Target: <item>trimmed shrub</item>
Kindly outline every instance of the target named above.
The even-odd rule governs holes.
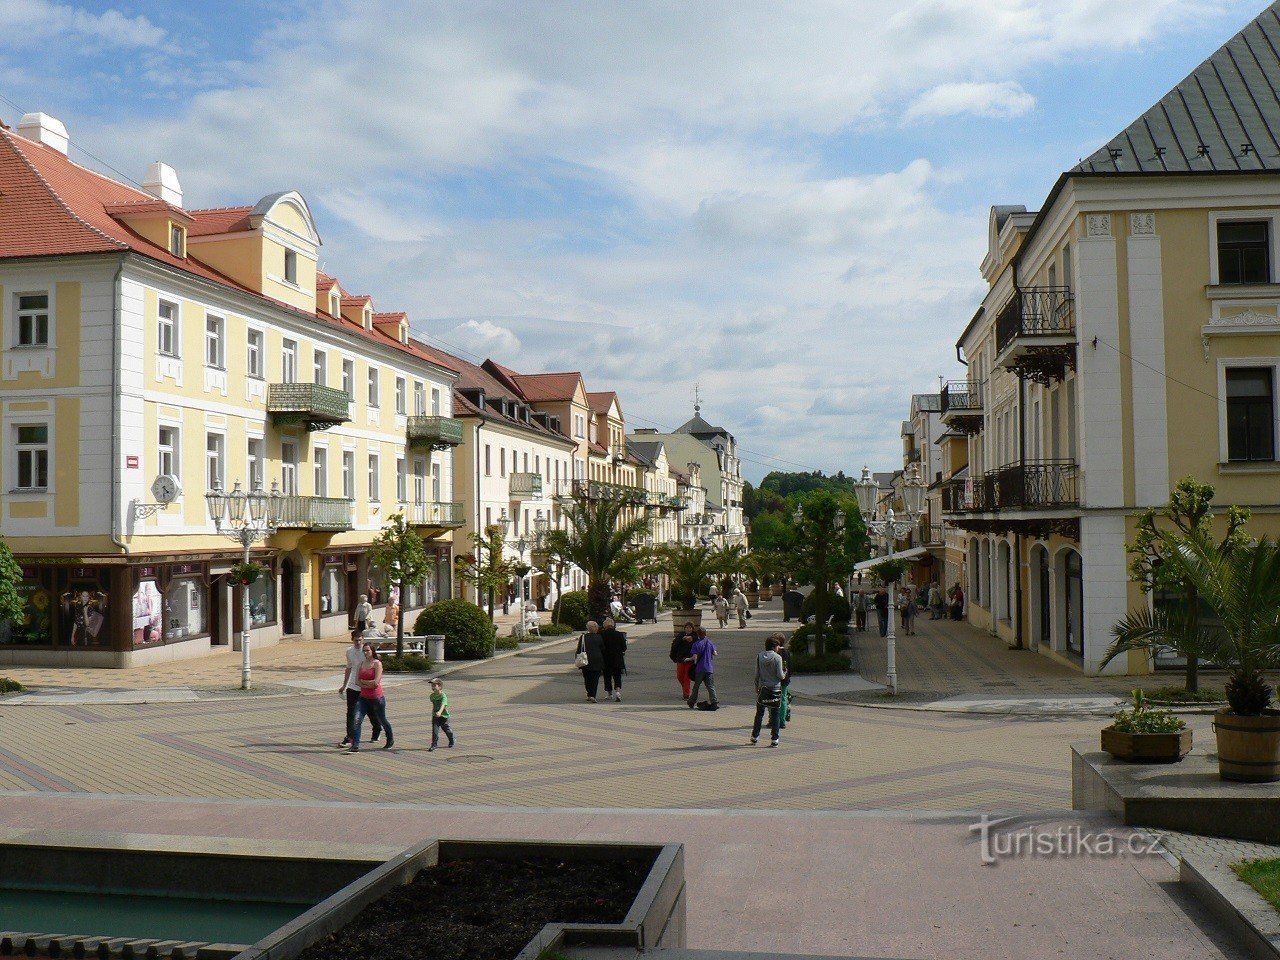
[[[819,656],[813,656],[791,652],[791,669],[793,674],[825,673],[830,672],[841,672],[849,670],[849,660],[841,653],[825,653]]]
[[[428,657],[422,654],[412,653],[406,653],[402,658],[392,654],[381,656],[384,672],[392,673],[427,672],[431,670],[432,664]]]
[[[585,630],[587,621],[590,619],[589,612],[588,596],[586,591],[578,590],[564,593],[560,599],[559,622],[570,626],[572,630],[579,631]]]
[[[24,687],[21,683],[8,677],[0,676],[0,694],[23,691]]]
[[[496,632],[496,628],[484,611],[477,605],[461,599],[445,599],[426,607],[418,616],[414,628],[415,635],[443,635],[445,639],[445,656],[447,660],[459,660],[482,659],[490,656]]]
[[[843,597],[832,593],[827,595],[825,604],[828,616],[832,621],[848,623],[851,619],[851,610],[848,600]],[[807,620],[817,614],[817,590],[810,593],[803,601],[801,607],[801,620]]]
[[[514,635],[508,636],[500,636],[496,638],[495,649],[500,650],[505,650],[518,649],[520,644],[519,638]]]
[[[539,631],[543,637],[562,636],[578,632],[575,628],[568,624],[564,623],[549,623],[540,626]]]

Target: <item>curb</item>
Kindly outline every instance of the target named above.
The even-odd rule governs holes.
[[[1280,958],[1280,913],[1248,884],[1236,877],[1228,865],[1209,858],[1193,854],[1181,858],[1178,881],[1190,890],[1223,924],[1234,932],[1256,956]]]
[[[1092,710],[1079,712],[1071,710],[1051,711],[1020,709],[972,709],[960,707],[955,708],[935,706],[939,701],[915,704],[903,703],[874,703],[843,700],[823,695],[795,693],[794,699],[821,703],[826,705],[879,710],[893,710],[923,713],[1018,717],[1058,717],[1062,716],[1097,717],[1112,717],[1113,710]],[[1192,715],[1211,715],[1216,708],[1183,707],[1170,709],[1172,713]]]

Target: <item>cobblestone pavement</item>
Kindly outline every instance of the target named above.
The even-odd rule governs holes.
[[[748,746],[754,656],[778,621],[777,612],[762,609],[747,630],[714,631],[721,648],[718,673],[724,707],[718,712],[689,711],[681,702],[668,653],[669,623],[634,628],[623,703],[587,704],[568,643],[499,662],[478,665],[447,678],[461,747],[428,755],[430,712],[427,685],[418,679],[388,691],[388,711],[397,733],[395,750],[340,754],[343,706],[336,692],[285,698],[124,705],[22,706],[0,710],[0,789],[186,796],[606,807],[1018,810],[1064,809],[1070,805],[1070,742],[1097,737],[1097,718],[1007,718],[857,709],[823,703],[799,702],[780,749]],[[330,671],[343,651],[333,644]]]

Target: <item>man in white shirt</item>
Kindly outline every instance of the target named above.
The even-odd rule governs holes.
[[[352,637],[352,644],[346,650],[346,667],[339,691],[340,696],[346,696],[346,734],[342,743],[343,747],[349,745],[354,733],[355,711],[360,694],[359,680],[359,668],[364,658],[363,649],[362,630],[354,630]],[[381,726],[376,716],[370,713],[369,718],[373,729],[371,741],[377,741],[381,733]]]
[[[748,614],[748,602],[746,597],[740,589],[735,588],[733,595],[732,604],[733,608],[737,615],[739,629],[745,628]]]
[[[372,625],[373,613],[373,607],[368,601],[367,595],[360,595],[358,604],[355,613],[356,624],[355,627],[358,632],[362,634],[368,627]]]

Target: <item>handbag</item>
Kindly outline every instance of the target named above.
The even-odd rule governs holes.
[[[781,691],[777,691],[766,688],[762,688],[757,691],[757,703],[762,706],[769,707],[775,707],[780,705],[782,695]]]
[[[577,652],[575,657],[574,664],[575,668],[581,670],[586,669],[589,663],[589,659],[585,650],[585,634],[580,638]]]

